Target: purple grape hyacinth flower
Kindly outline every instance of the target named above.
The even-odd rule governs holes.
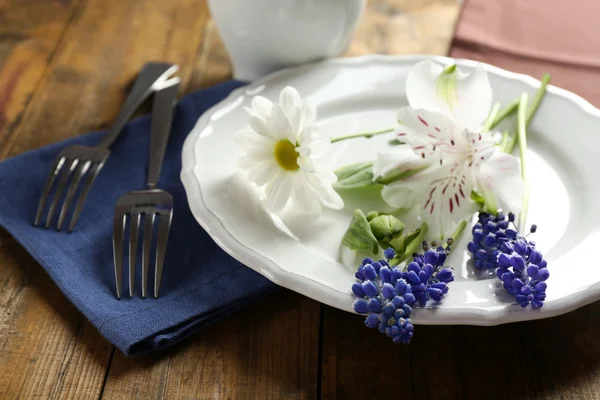
[[[452,268],[442,268],[446,260],[448,250],[440,246],[434,249],[428,249],[422,254],[418,254],[414,256],[414,260],[407,265],[407,271],[403,273],[403,278],[410,283],[413,294],[421,306],[425,306],[430,299],[437,302],[441,301],[444,295],[448,293],[448,283],[454,281],[454,276]]]
[[[514,224],[514,214],[510,213],[506,216],[500,213],[495,217],[485,213],[480,213],[478,222],[473,229],[473,241],[469,243],[469,251],[474,254],[476,268],[492,268],[496,268],[496,275],[500,279],[505,290],[514,297],[516,301],[521,307],[525,308],[529,305],[535,309],[542,308],[546,297],[547,281],[550,275],[547,266],[547,262],[536,248],[535,242],[529,240],[525,237],[520,235]],[[530,229],[530,233],[536,233],[537,225],[533,224]],[[484,239],[490,237],[495,234],[495,241]]]
[[[371,259],[365,259],[355,274],[357,281],[352,286],[352,291],[356,297],[353,305],[354,311],[360,314],[366,314],[365,325],[370,328],[375,328],[392,339],[396,343],[408,344],[413,336],[413,326],[410,320],[412,310],[411,306],[416,302],[410,286],[402,277],[402,271],[397,267],[390,267],[389,262],[395,255],[393,249],[387,249],[384,253],[388,260],[380,260],[376,262]]]

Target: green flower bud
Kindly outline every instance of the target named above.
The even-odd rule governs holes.
[[[372,234],[376,237],[378,241],[382,241],[387,242],[402,234],[404,228],[404,224],[399,220],[393,216],[389,215],[380,215],[370,221],[369,224],[371,228]]]
[[[371,221],[380,215],[378,214],[380,213],[373,211],[371,212],[369,212],[366,217],[367,221]]]

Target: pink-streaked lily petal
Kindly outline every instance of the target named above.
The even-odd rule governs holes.
[[[475,133],[465,132],[468,142],[470,142],[471,150],[471,155],[472,165],[470,162],[469,166],[473,165],[478,167],[489,160],[497,150],[498,138],[494,134],[484,133]]]
[[[475,131],[482,124],[489,114],[492,103],[492,90],[486,71],[480,66],[470,73],[465,73],[457,67],[450,70],[439,64],[427,60],[418,63],[411,70],[407,78],[406,87],[407,95],[410,106],[417,109],[425,109],[443,114],[454,119],[460,128]]]
[[[524,194],[524,184],[521,174],[520,162],[517,157],[498,151],[475,171],[475,177],[477,184],[477,188],[484,197],[487,205],[491,208],[499,208],[507,212],[519,213],[522,206],[522,201]]]
[[[451,119],[441,113],[433,112],[423,109],[413,109],[408,107],[404,107],[398,110],[397,117],[400,125],[398,132],[398,139],[411,146],[415,154],[423,159],[433,163],[450,162],[457,158],[465,158],[471,150],[471,147],[464,132],[457,127]]]
[[[417,204],[420,210],[421,219],[429,226],[430,236],[436,239],[442,239],[447,238],[461,221],[467,219],[475,210],[475,205],[470,198],[472,187],[472,179],[469,175],[469,169],[459,164],[455,164],[444,167],[432,167],[387,187],[382,192],[382,196],[387,203],[393,206],[405,208]]]

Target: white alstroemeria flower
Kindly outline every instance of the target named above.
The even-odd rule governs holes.
[[[520,164],[516,157],[497,151],[497,141],[491,133],[480,133],[480,127],[487,117],[491,107],[492,91],[485,71],[479,68],[469,74],[464,73],[454,66],[445,68],[428,60],[416,64],[407,79],[407,94],[410,106],[402,108],[397,112],[400,126],[399,139],[409,145],[416,156],[428,163],[428,167],[409,177],[386,186],[382,192],[383,199],[392,206],[404,208],[418,205],[421,217],[436,237],[448,237],[460,221],[468,219],[475,210],[475,205],[470,196],[473,188],[482,194],[488,206],[518,212],[523,194],[523,182],[520,175]],[[391,168],[391,161],[389,166],[380,166],[379,169]],[[395,160],[396,165],[403,160]]]
[[[245,153],[239,162],[239,167],[247,173],[248,179],[259,187],[263,187],[266,206],[269,211],[276,213],[280,211],[292,200],[294,206],[303,211],[319,211],[321,204],[331,208],[338,209],[343,207],[343,200],[334,190],[332,185],[337,179],[336,175],[324,166],[317,163],[317,159],[327,153],[330,143],[329,139],[323,138],[318,134],[316,124],[316,108],[304,102],[297,90],[291,87],[285,87],[281,93],[277,104],[261,96],[254,97],[251,107],[246,109],[250,117],[249,126],[237,133],[236,140]]]

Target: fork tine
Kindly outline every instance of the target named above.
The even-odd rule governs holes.
[[[53,200],[49,209],[45,225],[46,229],[50,227],[53,217],[55,211],[61,198],[68,179],[79,163],[79,159],[75,159],[71,160],[67,160],[65,167],[66,170],[62,171],[61,176],[57,185]]]
[[[154,298],[158,298],[159,289],[161,281],[164,261],[168,239],[172,216],[172,210],[167,214],[159,214],[158,230],[157,245],[155,267]]]
[[[123,251],[124,229],[125,229],[126,215],[120,213],[116,211],[113,220],[113,251],[114,261],[115,277],[117,297],[119,299],[121,298],[122,284],[122,273]]]
[[[142,297],[145,298],[146,296],[147,281],[148,275],[148,268],[150,256],[152,236],[152,231],[155,215],[146,213],[145,215],[143,239],[142,267]]]
[[[51,169],[51,173],[49,174],[40,199],[38,204],[38,208],[35,216],[34,225],[37,226],[39,225],[46,202],[51,189],[53,184],[60,172],[63,166],[66,161],[66,157],[57,157]]]
[[[105,162],[100,163],[96,163],[92,165],[84,183],[82,188],[81,193],[77,201],[75,209],[70,222],[68,231],[71,233],[78,220],[84,205],[86,199],[93,183],[100,172]]]
[[[57,228],[58,231],[60,231],[66,217],[74,196],[76,192],[77,188],[91,165],[91,161],[87,161],[82,165],[78,165],[73,177],[69,185],[63,206],[60,213]]]
[[[140,218],[140,214],[132,214],[130,222],[130,230],[129,253],[129,289],[130,297],[133,297],[134,293],[135,272],[136,262],[136,258],[138,243],[138,235]]]

